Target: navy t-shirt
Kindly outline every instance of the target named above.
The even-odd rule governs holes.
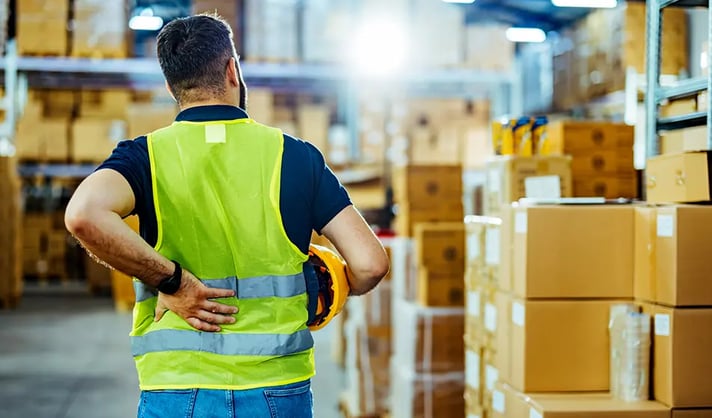
[[[351,203],[349,195],[326,163],[320,151],[309,143],[285,134],[282,161],[280,207],[283,225],[290,240],[304,253],[308,251],[312,230],[319,231],[336,215]],[[135,197],[135,207],[132,213],[138,215],[140,222],[140,235],[153,247],[157,240],[157,221],[154,204],[147,141],[145,135],[132,140],[120,142],[107,160],[102,163],[98,169],[108,168],[116,171],[123,175],[131,186]],[[178,114],[175,121],[187,121],[198,122],[239,119],[248,117],[245,111],[237,107],[222,105],[212,105],[186,109]]]

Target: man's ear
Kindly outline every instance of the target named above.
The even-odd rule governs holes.
[[[178,101],[175,96],[170,87],[167,81],[165,81],[164,84],[166,89],[170,95],[173,99],[175,101],[178,103]]]
[[[227,78],[232,87],[239,87],[240,83],[237,68],[237,63],[235,58],[231,57],[228,63],[226,73]]]

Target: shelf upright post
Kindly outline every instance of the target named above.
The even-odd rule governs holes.
[[[647,0],[646,5],[647,9],[646,56],[646,78],[647,82],[645,103],[646,111],[646,159],[659,154],[658,141],[657,123],[658,115],[658,96],[660,72],[661,22],[661,12],[659,0]]]

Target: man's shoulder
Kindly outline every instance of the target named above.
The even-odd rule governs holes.
[[[286,133],[283,134],[284,140],[284,158],[290,158],[301,159],[305,162],[310,161],[316,161],[323,164],[324,158],[321,152],[317,147],[310,143],[301,139]]]

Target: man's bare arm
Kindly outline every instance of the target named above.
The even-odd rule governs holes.
[[[351,272],[350,276],[352,295],[362,295],[374,288],[389,271],[389,261],[386,253],[381,243],[366,222],[353,206],[348,206],[338,214],[323,228],[322,233],[329,239],[344,258]]]
[[[125,178],[119,173],[110,169],[102,169],[95,172],[82,182],[69,202],[65,215],[65,222],[68,229],[90,253],[112,267],[127,274],[138,278],[150,286],[157,287],[161,280],[173,274],[175,267],[172,262],[157,252],[127,225],[121,218],[131,212],[135,204],[133,192]],[[218,324],[234,323],[234,318],[230,315],[237,312],[236,308],[209,300],[211,298],[232,297],[235,293],[231,290],[208,288],[184,268],[179,291],[172,295],[159,294],[155,320],[160,320],[165,310],[171,310],[183,318],[193,327],[206,331],[220,331]]]

